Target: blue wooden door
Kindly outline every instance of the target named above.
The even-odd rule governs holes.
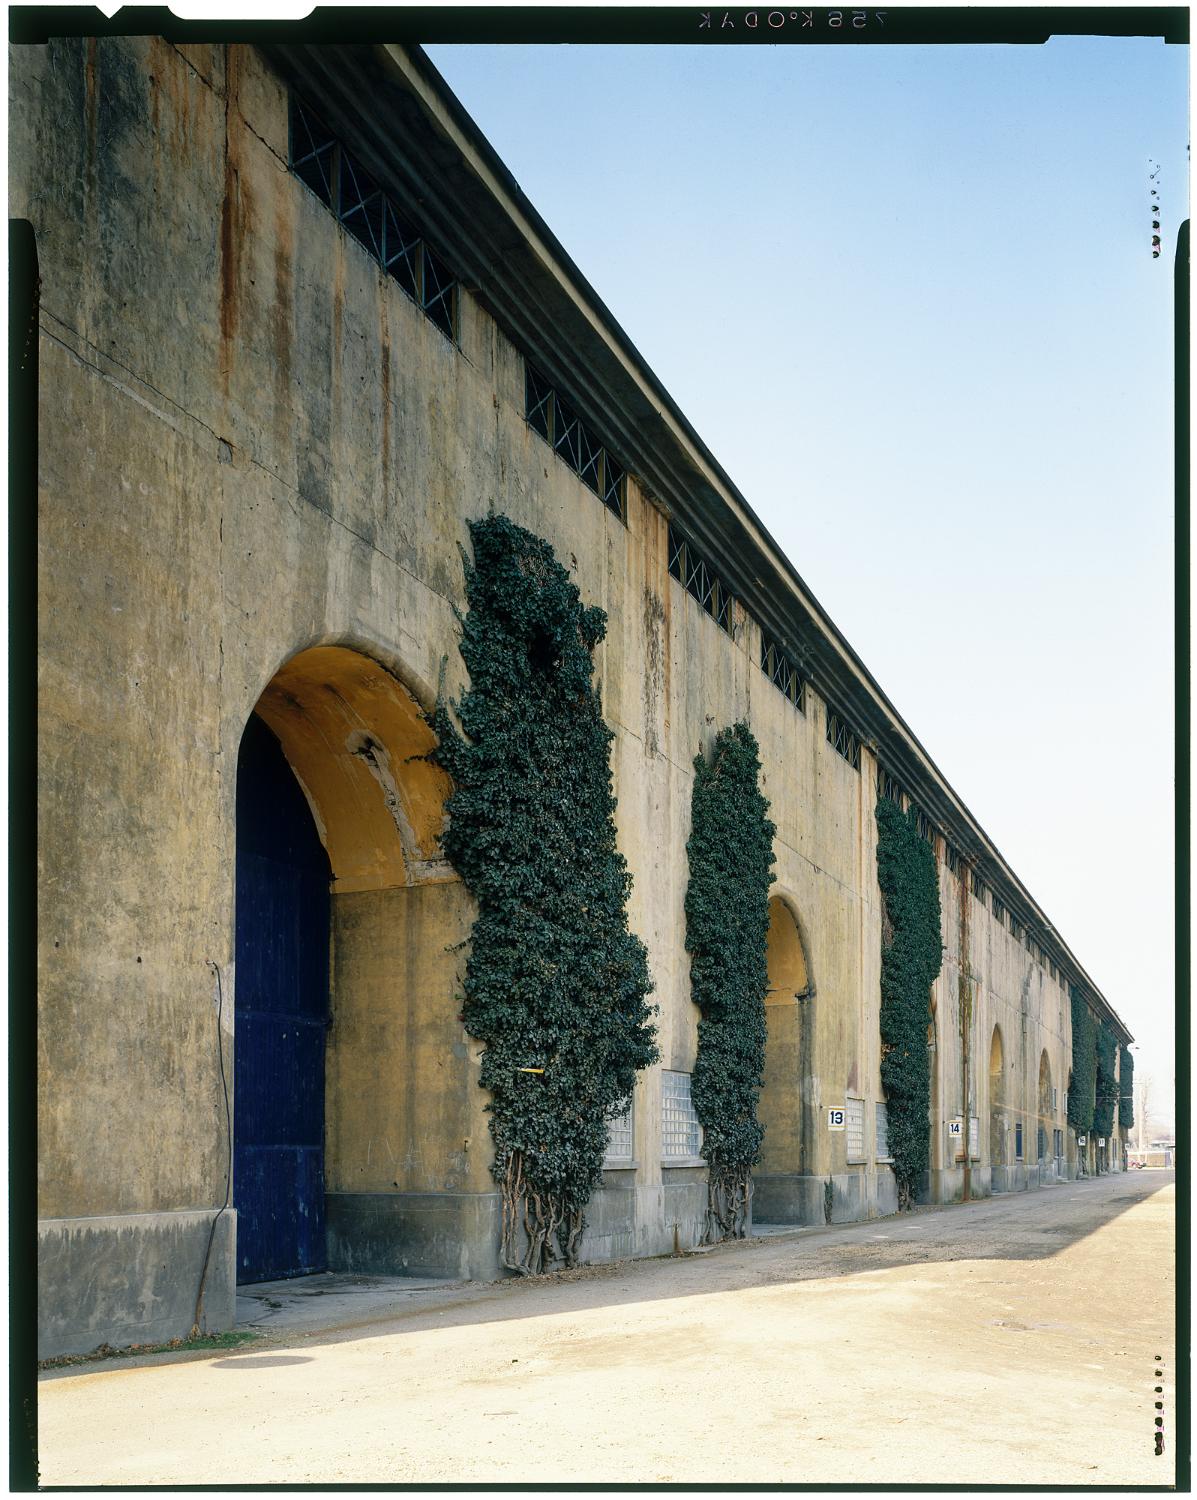
[[[254,1282],[321,1271],[326,1267],[324,1216],[324,1102],[329,950],[329,865],[304,796],[271,730],[255,715],[244,732],[239,757],[237,787],[234,1151],[234,1204],[237,1211],[237,1282]]]

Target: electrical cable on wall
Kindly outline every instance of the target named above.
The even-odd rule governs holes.
[[[214,1217],[211,1226],[198,1289],[193,1323],[189,1337],[194,1338],[199,1336],[206,1282],[214,1238],[220,1219],[230,1205],[232,1156],[231,1111],[228,1086],[223,1053],[223,987],[219,965],[211,959],[204,960],[215,973],[218,991],[217,1030],[218,1060],[222,1085],[226,1118],[226,1186],[223,1204]]]

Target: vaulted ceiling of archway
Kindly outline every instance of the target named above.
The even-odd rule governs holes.
[[[437,843],[450,782],[443,771],[420,758],[436,744],[413,696],[385,669],[360,653],[339,646],[312,647],[286,662],[264,692],[255,709],[277,736],[288,761],[305,790],[331,863],[334,891],[363,891],[405,885],[449,872],[426,864],[441,858]]]
[[[774,897],[769,903],[770,922],[767,939],[768,1003],[779,1004],[791,1001],[809,986],[804,952],[795,919],[785,902]]]

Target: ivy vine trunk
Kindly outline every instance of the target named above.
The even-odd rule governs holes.
[[[775,828],[759,785],[760,767],[758,744],[746,723],[738,722],[718,732],[709,761],[701,753],[695,758],[691,834],[687,844],[689,879],[685,900],[686,946],[691,956],[691,995],[701,1013],[696,1061],[692,1077],[692,1101],[704,1133],[702,1153],[708,1164],[707,1241],[745,1236],[751,1216],[751,1169],[758,1159],[763,1130],[756,1114],[765,1061],[768,911]]]
[[[878,879],[883,903],[880,1021],[881,1047],[881,1081],[887,1104],[888,1145],[896,1183],[899,1211],[911,1209],[919,1182],[929,1167],[930,1075],[927,1040],[931,988],[942,967],[943,949],[938,875],[934,852],[918,831],[915,809],[903,812],[894,802],[882,798],[876,806]]]
[[[431,720],[439,738],[433,757],[452,777],[444,849],[479,904],[465,972],[463,1019],[470,1034],[484,1043],[480,1084],[490,1091],[490,1125],[502,1205],[501,1255],[505,1267],[526,1274],[542,1272],[558,1257],[572,1265],[585,1224],[584,1207],[600,1181],[610,1125],[632,1096],[637,1071],[657,1060],[646,949],[629,928],[626,908],[632,880],[616,845],[609,731],[593,679],[593,652],[605,634],[606,616],[600,608],[586,606],[547,542],[498,514],[469,524],[474,559],[464,558],[467,603],[459,649],[471,681],[459,704],[439,699]]]

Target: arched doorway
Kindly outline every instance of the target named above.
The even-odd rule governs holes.
[[[797,920],[786,900],[779,896],[770,899],[767,947],[768,985],[765,1000],[767,1034],[763,1085],[757,1111],[764,1130],[760,1160],[753,1173],[754,1190],[753,1217],[761,1223],[806,1223],[823,1221],[822,1180],[813,1178],[814,1101],[808,1079],[813,1067],[813,989]]]
[[[1000,1026],[995,1024],[991,1037],[988,1080],[989,1126],[989,1152],[991,1175],[991,1192],[1004,1192],[1008,1186],[1006,1154],[1007,1123],[1005,1116],[1004,1077],[1004,1052]]]
[[[345,646],[318,646],[299,653],[280,669],[260,697],[243,735],[238,788],[234,1102],[234,1204],[238,1211],[238,1280],[249,1281],[330,1269],[441,1275],[493,1275],[488,1138],[477,1074],[458,1019],[458,950],[473,921],[469,898],[438,850],[448,778],[426,758],[436,741],[413,694],[376,660]]]
[[[1051,1164],[1051,1152],[1053,1112],[1052,1105],[1052,1077],[1048,1054],[1045,1048],[1041,1053],[1038,1086],[1037,1158],[1041,1182],[1048,1177]]]

